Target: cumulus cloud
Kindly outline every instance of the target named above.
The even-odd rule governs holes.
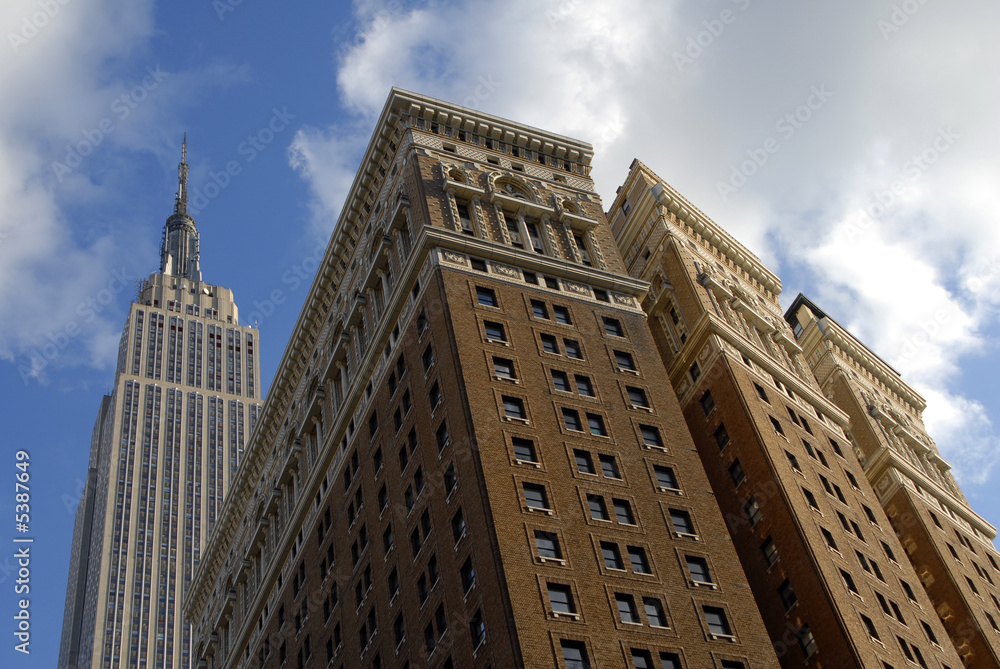
[[[40,3],[35,0],[11,0],[0,7],[0,32],[6,41],[0,52],[0,160],[0,358],[12,362],[23,379],[45,381],[53,368],[79,365],[105,367],[114,361],[122,323],[117,304],[131,297],[136,282],[148,268],[135,264],[133,229],[116,229],[113,223],[88,221],[85,209],[121,198],[117,187],[133,168],[136,153],[150,151],[176,162],[176,138],[181,134],[175,113],[208,86],[247,80],[246,70],[214,62],[194,71],[170,72],[149,53],[153,13],[152,0]]]
[[[982,404],[952,387],[971,369],[1000,366],[995,357],[985,358],[984,328],[995,319],[1000,285],[1000,199],[996,158],[1000,133],[991,117],[998,91],[975,83],[993,80],[1000,49],[988,28],[1000,7],[982,0],[960,13],[930,2],[904,18],[893,14],[893,3],[856,0],[831,6],[732,0],[701,3],[638,1],[602,4],[591,0],[480,2],[430,0],[414,4],[367,0],[355,4],[356,27],[338,34],[336,78],[343,106],[369,128],[392,85],[400,86],[587,140],[598,148],[593,176],[606,201],[623,179],[632,158],[639,157],[745,243],[790,284],[802,288],[915,383],[930,401],[926,418],[946,456],[961,464],[960,475],[983,477],[998,456],[990,418]],[[346,128],[300,132],[292,159],[311,184],[318,208],[328,215],[340,208],[360,147],[346,164],[336,152],[344,146]],[[735,190],[722,197],[719,190],[756,154],[758,163]],[[761,160],[760,150],[770,138],[778,145]],[[811,96],[817,89],[827,91],[820,104]]]

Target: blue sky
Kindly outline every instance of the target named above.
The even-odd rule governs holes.
[[[74,504],[86,472],[89,436],[101,396],[111,387],[116,346],[135,282],[157,269],[160,229],[172,206],[181,135],[188,132],[192,193],[205,196],[197,214],[205,279],[233,288],[244,319],[259,313],[263,379],[271,380],[309,285],[299,278],[330,232],[389,86],[397,85],[589,141],[596,146],[594,177],[606,203],[637,156],[763,258],[784,280],[784,305],[801,289],[903,373],[928,400],[927,422],[976,509],[995,525],[1000,519],[997,483],[1000,264],[1000,129],[996,128],[999,5],[983,0],[962,3],[849,0],[834,5],[788,1],[544,0],[303,2],[90,0],[6,0],[0,14],[0,288],[0,392],[5,410],[1,457],[12,489],[15,451],[30,450],[35,561],[32,566],[33,655],[25,659],[2,643],[3,666],[54,666],[60,632]],[[0,615],[13,614],[14,600],[9,546],[0,550]],[[0,495],[0,518],[10,519],[0,544],[13,538],[12,495]]]

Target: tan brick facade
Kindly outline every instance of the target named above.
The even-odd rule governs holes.
[[[823,395],[779,309],[780,282],[757,258],[637,160],[607,216],[631,274],[652,284],[644,305],[658,347],[779,658],[784,667],[958,667],[961,661],[952,646],[938,643],[947,636],[904,553],[844,430],[848,416]]]
[[[686,669],[769,669],[779,665],[640,305],[647,285],[628,277],[589,177],[591,147],[577,141],[395,89],[387,103],[279,370],[248,456],[237,478],[185,607],[194,628],[196,656],[209,669],[228,667],[682,667]]]
[[[806,298],[800,296],[785,315],[796,331],[810,365],[828,396],[850,416],[850,431],[867,474],[935,610],[967,667],[1000,667],[1000,556],[993,545],[997,530],[972,510],[922,423],[923,400],[896,372]]]

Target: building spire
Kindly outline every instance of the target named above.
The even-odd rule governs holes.
[[[177,194],[175,200],[175,209],[174,213],[180,215],[187,215],[187,195],[188,165],[186,162],[186,154],[187,150],[186,141],[186,133],[185,131],[182,144],[182,158],[179,167],[179,184]]]
[[[185,132],[182,144],[182,155],[178,170],[179,176],[178,189],[175,198],[175,207],[164,228],[161,249],[161,260],[160,273],[200,281],[201,275],[199,260],[199,238],[194,219],[189,215],[187,207],[188,187],[188,165],[186,161],[187,146]]]

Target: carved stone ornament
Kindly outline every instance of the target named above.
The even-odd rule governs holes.
[[[465,258],[463,255],[456,253],[452,251],[444,251],[443,255],[444,259],[450,262],[458,264],[466,264]]]

